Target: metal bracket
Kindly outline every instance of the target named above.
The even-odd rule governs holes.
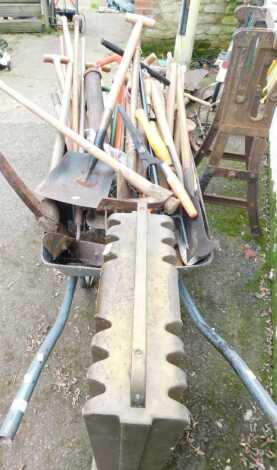
[[[137,206],[137,218],[136,247],[135,270],[134,305],[132,337],[131,382],[131,406],[136,407],[145,407],[146,385],[146,327],[147,305],[147,265],[148,223],[147,202],[143,200],[139,200]]]

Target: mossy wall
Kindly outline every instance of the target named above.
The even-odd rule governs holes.
[[[231,36],[237,24],[237,22],[234,16],[234,10],[242,2],[239,0],[202,0],[198,23],[198,26],[196,34],[196,40],[206,42],[211,47],[223,49],[229,44]]]
[[[242,3],[242,0],[202,0],[200,9],[198,25],[196,36],[196,46],[206,50],[209,49],[224,49],[228,45],[231,36],[237,24],[233,14],[236,6]],[[145,39],[149,41],[158,39],[169,40],[175,37],[178,24],[179,15],[181,4],[181,0],[157,0],[153,5],[153,14],[157,22],[157,26],[152,30],[148,30]]]

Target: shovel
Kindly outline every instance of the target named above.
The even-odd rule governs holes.
[[[177,97],[178,119],[178,124],[180,125],[181,147],[182,164],[184,172],[184,180],[189,194],[198,213],[198,217],[194,219],[187,217],[186,213],[181,209],[181,215],[185,223],[188,240],[188,247],[186,265],[193,265],[211,255],[215,248],[214,242],[210,239],[207,219],[198,178],[195,167],[193,156],[191,151],[186,112],[183,95],[184,85],[183,78],[184,76],[182,68],[178,65],[177,78]]]
[[[76,206],[90,208],[96,208],[103,198],[107,197],[110,189],[111,171],[110,167],[100,161],[92,174],[87,175],[89,166],[91,162],[91,155],[79,152],[68,152],[59,164],[54,168],[43,182],[36,188],[36,193],[42,197],[47,198]]]
[[[87,174],[91,164],[91,156],[83,152],[68,152],[42,183],[39,186],[36,191],[42,198],[48,198],[80,207],[95,208],[98,206],[102,199],[107,197],[109,193],[113,176],[113,170],[107,165],[100,161],[92,173]],[[97,128],[99,124],[104,107],[101,86],[101,77],[97,69],[91,69],[86,72],[84,80],[86,102],[87,120],[89,129]]]

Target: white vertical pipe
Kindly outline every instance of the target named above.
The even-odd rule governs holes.
[[[189,69],[189,67],[191,62],[194,44],[195,35],[196,31],[201,0],[190,0],[189,12],[188,19],[187,28],[184,41],[185,46],[183,49],[183,61]]]

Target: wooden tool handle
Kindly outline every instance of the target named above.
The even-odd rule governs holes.
[[[114,53],[115,54],[111,54],[101,59],[97,60],[96,64],[94,64],[98,67],[104,68],[103,67],[103,66],[114,63],[120,63],[122,59],[123,58],[119,55]]]
[[[71,62],[67,65],[65,82],[64,89],[64,93],[63,93],[61,106],[59,120],[60,118],[61,123],[65,124],[67,123],[70,106],[71,95],[72,85],[73,67],[73,63]],[[64,152],[64,148],[65,140],[63,135],[60,133],[56,136],[52,155],[50,169],[51,170],[57,165],[63,156]],[[71,140],[67,140],[67,149],[71,151],[72,145]]]
[[[172,197],[173,193],[166,189],[152,183],[136,172],[113,158],[105,152],[94,145],[48,113],[31,101],[0,80],[0,89],[38,116],[43,120],[48,123],[65,136],[74,141],[91,155],[108,165],[116,172],[121,172],[127,181],[139,191],[153,198],[157,201],[162,201],[167,203],[167,207],[169,207],[168,203],[172,201],[171,208],[178,206],[178,201]]]
[[[178,125],[180,126],[181,146],[181,153],[182,165],[183,169],[186,173],[186,182],[187,186],[190,191],[195,191],[196,187],[196,172],[193,155],[190,144],[189,131],[189,124],[187,119],[186,110],[185,106],[183,93],[184,87],[184,68],[179,64],[177,74],[177,96],[178,118]]]
[[[116,73],[114,79],[110,92],[108,96],[106,104],[105,111],[102,118],[100,126],[100,130],[105,133],[108,127],[115,107],[117,103],[117,99],[122,86],[125,80],[129,66],[131,62],[138,44],[139,44],[140,40],[142,34],[143,26],[146,25],[141,16],[137,15],[128,15],[135,20],[135,24],[130,35],[128,42],[121,61]]]
[[[155,53],[153,53],[149,54],[144,60],[144,63],[148,65],[150,65],[158,61],[158,59]]]
[[[171,163],[171,159],[168,151],[166,146],[160,136],[157,128],[154,122],[149,122],[145,114],[143,109],[138,109],[135,114],[138,121],[145,133],[149,142],[149,143],[155,154],[161,161],[166,162],[169,166]]]
[[[80,69],[79,56],[79,47],[80,25],[80,17],[76,15],[74,17],[74,56],[73,73],[72,96],[72,127],[75,132],[79,133],[79,114],[80,110],[79,108],[80,88],[80,77],[79,73]],[[78,151],[78,145],[74,142],[73,149],[74,151]]]
[[[167,105],[166,109],[167,115],[167,119],[170,131],[173,136],[174,125],[175,111],[176,99],[176,95],[177,73],[177,65],[174,61],[170,65],[169,78],[170,82],[170,86],[168,87],[167,96]]]
[[[136,23],[141,22],[143,26],[150,28],[153,28],[157,22],[153,19],[143,15],[139,15],[130,13],[127,13],[125,16],[126,21],[132,23]]]
[[[191,150],[188,132],[186,111],[184,101],[183,91],[184,79],[183,72],[180,66],[178,68],[177,94],[178,117],[181,133],[181,144],[182,164],[184,170],[191,166]]]
[[[168,182],[169,186],[180,201],[183,207],[189,216],[189,217],[194,218],[198,215],[196,210],[190,197],[185,188],[181,182],[170,167],[165,161],[170,161],[170,156],[164,143],[159,135],[158,131],[154,123],[149,123],[142,109],[136,111],[136,116],[139,122],[144,130],[149,142],[155,153],[163,162],[161,166]]]
[[[173,171],[169,166],[163,163],[162,168],[166,177],[169,186],[180,201],[184,209],[190,218],[196,218],[198,214],[196,209],[189,195],[183,185]]]
[[[197,97],[186,92],[183,92],[183,96],[189,98],[191,101],[196,102],[204,106],[211,108],[215,103],[213,103],[213,104],[206,101]]]
[[[163,95],[159,84],[152,80],[151,95],[153,105],[159,127],[163,139],[169,150],[171,159],[176,170],[177,175],[180,181],[183,182],[183,173],[181,164],[177,153],[172,135],[167,121],[166,114],[165,104]]]
[[[56,58],[60,61],[61,64],[68,64],[70,60],[71,59],[67,56],[56,54],[44,54],[43,57],[43,62],[46,63],[53,63]]]
[[[71,38],[69,31],[67,18],[64,16],[61,17],[64,41],[65,45],[66,55],[71,59],[69,60],[73,60],[73,48]]]

